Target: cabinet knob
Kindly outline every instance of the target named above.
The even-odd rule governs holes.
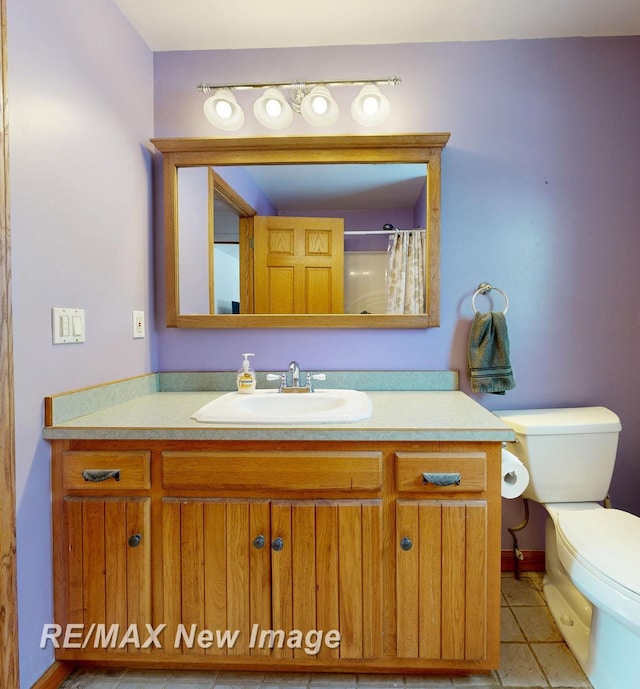
[[[280,551],[283,549],[284,545],[283,539],[280,537],[276,537],[271,543],[271,548],[275,551]]]
[[[128,545],[133,548],[138,546],[140,544],[141,540],[141,534],[135,534],[131,536],[130,536],[128,540]]]
[[[403,551],[410,551],[413,546],[412,540],[407,537],[404,537],[400,542],[400,546]]]
[[[265,543],[265,539],[263,535],[260,535],[253,539],[253,546],[257,549],[261,549],[264,547]]]

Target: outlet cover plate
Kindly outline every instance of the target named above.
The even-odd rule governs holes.
[[[136,339],[145,337],[145,311],[133,311],[133,338]]]

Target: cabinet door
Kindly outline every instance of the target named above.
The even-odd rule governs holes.
[[[179,632],[168,651],[174,653],[228,655],[268,654],[270,649],[250,648],[251,632],[254,624],[268,629],[271,625],[271,590],[269,538],[270,506],[268,500],[228,499],[164,499],[163,504],[163,618],[169,629]]]
[[[309,652],[311,644],[305,642],[303,648],[273,648],[273,654],[280,657],[361,659],[382,657],[383,638],[382,629],[382,514],[380,501],[274,501],[272,505],[271,537],[273,629],[284,631],[287,636],[292,632],[311,633],[338,630],[341,642],[335,649],[321,643],[317,655]]]
[[[481,660],[486,657],[487,631],[487,504],[483,501],[421,501],[399,500],[396,506],[396,543],[397,655],[404,658]]]
[[[167,650],[178,653],[207,653],[233,655],[267,655],[279,658],[373,658],[382,656],[382,525],[380,501],[278,501],[239,499],[164,499],[163,504],[164,620],[170,629],[185,629],[180,643]],[[330,630],[337,630],[342,638],[335,649],[316,641]],[[214,631],[213,642],[200,643],[198,633],[203,630]],[[235,634],[235,638],[214,635]]]
[[[145,625],[152,623],[151,611],[150,522],[150,498],[109,498],[67,497],[64,502],[64,514],[67,544],[68,595],[67,624],[83,625],[83,638],[77,641],[96,651],[109,651],[129,639],[119,651],[144,652],[150,649],[137,648],[146,640]],[[140,635],[140,643],[136,644],[135,631],[128,637],[126,629],[137,630]]]

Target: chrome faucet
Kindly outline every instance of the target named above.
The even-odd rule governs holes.
[[[305,381],[304,385],[300,385],[300,371],[299,364],[295,361],[291,361],[288,371],[280,374],[266,374],[267,381],[280,380],[279,393],[307,393],[314,392],[313,380],[326,380],[326,374],[316,374],[306,373]],[[291,385],[288,384],[288,373],[291,377]]]
[[[298,388],[300,385],[300,372],[299,365],[296,361],[292,361],[289,366],[289,373],[291,373],[291,388]]]

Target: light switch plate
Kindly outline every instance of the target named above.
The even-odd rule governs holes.
[[[85,309],[52,307],[52,338],[53,344],[57,344],[80,343],[85,342]]]

